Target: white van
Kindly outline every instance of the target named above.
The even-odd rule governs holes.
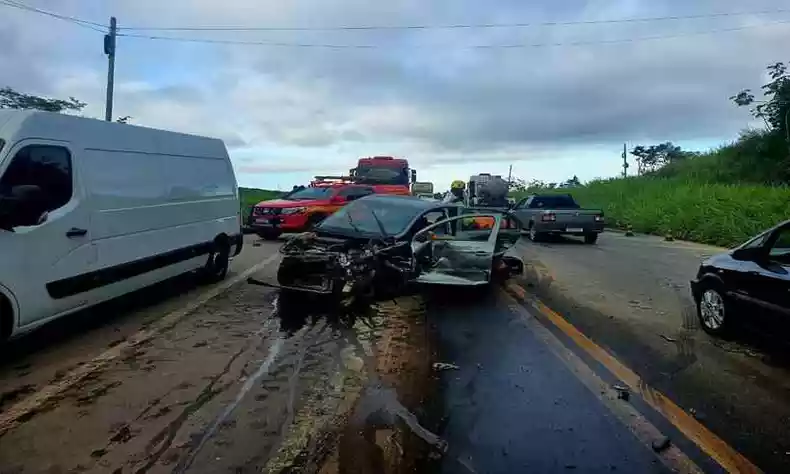
[[[209,279],[220,280],[226,275],[229,259],[241,252],[242,240],[238,187],[225,144],[220,140],[46,112],[0,110],[0,338],[15,336],[62,316],[186,272],[202,270]]]

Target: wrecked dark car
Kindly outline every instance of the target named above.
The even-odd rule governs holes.
[[[396,294],[410,284],[457,285],[486,285],[498,276],[506,277],[523,271],[523,264],[519,258],[505,254],[519,237],[520,227],[516,219],[505,211],[467,208],[453,204],[433,202],[407,196],[373,195],[352,202],[326,219],[311,232],[300,234],[287,241],[279,251],[284,255],[277,274],[278,286],[286,290],[333,296],[339,298],[372,296],[380,293]]]

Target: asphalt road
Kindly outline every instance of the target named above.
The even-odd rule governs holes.
[[[248,236],[244,252],[234,261],[227,281],[206,288],[186,276],[60,321],[10,344],[0,355],[0,473],[111,472],[115,473],[180,472],[288,472],[292,469],[313,472],[342,465],[345,472],[382,472],[382,450],[409,443],[394,425],[403,423],[420,436],[420,446],[429,448],[438,441],[422,428],[407,406],[418,407],[424,399],[422,383],[429,375],[426,333],[419,326],[422,308],[417,299],[407,296],[370,307],[329,313],[308,301],[280,301],[278,290],[245,284],[247,274],[273,282],[278,243],[251,243],[258,239]]]
[[[620,233],[606,232],[594,247],[572,238],[536,244],[522,238],[517,249],[527,262],[527,274],[522,286],[637,373],[644,382],[663,393],[766,472],[788,472],[790,468],[790,374],[786,347],[744,333],[734,340],[726,341],[710,337],[700,329],[687,283],[695,274],[701,259],[724,249],[679,241],[667,242],[657,237],[645,236],[627,237]]]
[[[643,382],[664,394],[767,472],[787,472],[788,378],[775,353],[758,346],[712,340],[699,331],[690,309],[686,284],[701,255],[717,249],[644,237],[630,238],[608,233],[594,246],[563,242],[535,245],[525,240],[516,247],[529,264],[517,301],[501,291],[423,292],[351,311],[329,313],[308,301],[281,302],[276,290],[239,283],[249,274],[273,281],[278,243],[253,244],[252,235],[224,284],[205,287],[186,276],[54,323],[8,346],[0,354],[0,473],[77,472],[430,472],[564,472],[568,470],[644,472],[720,472],[718,465],[699,445],[712,436],[695,434],[644,400]],[[628,401],[612,388],[629,378],[589,354],[591,344],[642,376]],[[583,345],[556,321],[568,321],[593,341]],[[650,446],[667,435],[671,446],[657,453]],[[559,313],[554,319],[542,313],[535,297]],[[433,362],[453,362],[458,369],[432,368]]]

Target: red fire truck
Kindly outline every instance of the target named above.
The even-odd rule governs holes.
[[[350,170],[350,175],[355,183],[373,185],[377,193],[386,194],[397,194],[410,195],[410,185],[416,181],[416,170],[410,169],[408,160],[389,156],[375,156],[359,159],[357,167]]]

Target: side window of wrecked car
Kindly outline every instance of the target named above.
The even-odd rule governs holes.
[[[432,225],[441,220],[445,219],[446,217],[443,211],[431,211],[424,214],[417,219],[412,230],[412,235],[418,235],[418,241],[426,241],[429,234],[425,233],[419,234],[420,231]],[[450,234],[447,223],[433,228],[430,232],[435,235],[448,235]]]
[[[443,211],[432,211],[427,213],[423,216],[428,225],[432,225],[438,222],[447,218]],[[438,226],[433,229],[434,234],[442,235],[446,235],[449,233],[447,224]]]

